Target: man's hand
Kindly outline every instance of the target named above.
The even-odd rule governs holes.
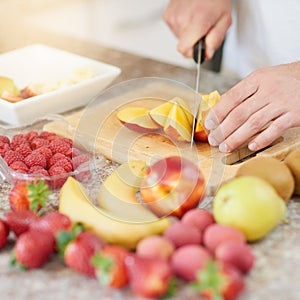
[[[232,22],[231,11],[231,0],[171,0],[164,12],[163,16],[164,20],[178,39],[178,51],[186,57],[192,58],[193,54],[193,47],[202,37],[206,36],[206,58],[207,60],[211,59],[216,50],[220,47],[225,37],[226,33]]]
[[[265,68],[255,71],[224,94],[221,99],[213,108],[206,119],[205,125],[208,130],[212,130],[209,136],[209,143],[213,146],[219,146],[220,151],[225,152],[230,152],[242,145],[248,143],[249,150],[256,151],[267,146],[282,135],[289,128],[300,126],[300,62]]]

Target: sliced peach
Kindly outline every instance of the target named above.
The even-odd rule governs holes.
[[[217,90],[210,93],[202,95],[202,101],[200,110],[198,111],[196,127],[195,128],[194,139],[200,141],[206,142],[208,139],[208,132],[205,127],[204,124],[206,117],[208,114],[211,108],[219,101],[221,97]]]
[[[149,113],[151,117],[159,126],[164,127],[165,124],[167,120],[168,116],[169,113],[172,108],[173,104],[172,102],[168,101],[152,109]]]
[[[126,107],[117,112],[117,117],[120,121],[120,122],[130,129],[135,131],[142,132],[151,132],[156,130],[160,128],[160,126],[152,120],[149,114],[149,110],[148,108],[140,107]]]
[[[179,141],[191,141],[191,137],[192,125],[185,113],[184,109],[177,103],[174,103],[168,115],[166,122],[164,126],[164,132],[172,138]]]
[[[174,104],[178,104],[183,110],[190,123],[194,122],[193,121],[193,115],[191,111],[189,106],[185,100],[179,97],[175,97],[173,98],[167,102],[160,105],[154,108],[149,112],[152,119],[158,124],[162,127],[164,127],[167,120],[169,114]]]

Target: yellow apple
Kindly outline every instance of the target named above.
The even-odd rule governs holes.
[[[272,230],[285,218],[286,210],[286,205],[283,199],[278,194],[273,186],[263,179],[255,176],[241,176],[224,183],[217,191],[213,201],[213,212],[216,222],[218,223],[235,227],[241,230],[245,234],[247,241],[255,241],[261,239]]]

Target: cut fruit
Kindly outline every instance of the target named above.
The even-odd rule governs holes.
[[[184,110],[179,104],[175,103],[174,103],[168,115],[166,122],[164,126],[164,131],[167,135],[176,140],[181,141],[187,141],[187,142],[191,141],[192,124],[191,123],[186,115]]]
[[[143,107],[126,107],[117,112],[117,117],[120,121],[120,122],[130,129],[135,131],[142,132],[151,132],[155,131],[160,128],[160,126],[152,120],[149,114],[150,109]]]
[[[69,217],[73,223],[81,223],[88,229],[100,236],[105,242],[123,246],[129,249],[134,249],[140,240],[147,236],[163,233],[170,225],[170,220],[167,218],[156,218],[153,222],[147,223],[128,223],[119,221],[109,217],[106,211],[95,206],[90,202],[83,185],[79,183],[76,179],[69,177],[61,189],[59,197],[59,211]]]
[[[183,110],[186,115],[186,116],[190,123],[194,122],[193,121],[193,115],[186,101],[183,99],[179,97],[175,97],[173,98],[167,102],[160,105],[152,109],[149,113],[152,119],[158,124],[162,127],[164,127],[166,122],[168,118],[168,116],[174,104],[178,104]]]
[[[128,222],[150,222],[156,220],[157,218],[151,211],[138,201],[137,196],[137,192],[139,191],[142,179],[146,173],[146,169],[147,167],[145,162],[141,160],[131,160],[121,165],[105,179],[100,188],[98,195],[98,201],[99,205],[115,218]]]
[[[201,107],[198,113],[194,136],[194,139],[199,141],[206,142],[208,141],[208,132],[205,127],[204,124],[206,118],[209,112],[214,105],[219,101],[221,97],[217,90],[210,93],[202,95],[202,100]]]
[[[20,92],[19,90],[16,86],[13,80],[9,78],[1,76],[0,77],[0,96],[5,91],[13,95],[18,96]]]

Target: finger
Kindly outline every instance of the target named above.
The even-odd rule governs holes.
[[[243,80],[238,83],[228,91],[222,95],[221,99],[209,112],[205,121],[205,126],[207,130],[212,130],[216,128],[225,118],[232,110],[246,99],[253,95],[258,89],[258,83],[255,77],[253,77],[250,75]]]
[[[231,16],[225,15],[223,15],[218,21],[209,31],[206,35],[206,59],[208,60],[212,58],[215,52],[221,45],[224,39],[225,39],[226,33],[232,21]]]
[[[220,125],[216,129],[212,131],[210,139],[219,144],[222,142],[230,135],[239,128],[245,123],[246,123],[249,118],[257,112],[261,110],[270,103],[268,99],[262,98],[265,101],[259,101],[260,97],[259,93],[258,93],[247,99],[232,110],[226,117]],[[269,120],[269,118],[266,118],[267,115],[263,115],[261,122],[266,124]],[[254,119],[256,121],[255,116]]]
[[[274,119],[276,119],[282,115],[281,109],[271,108],[271,105],[267,105],[255,113],[251,115],[251,117],[240,127],[230,135],[222,142],[220,143],[219,148],[221,152],[230,152],[236,149],[252,138],[256,134],[261,131],[268,124]]]
[[[204,37],[208,29],[205,27],[200,27],[200,21],[199,24],[192,24],[185,29],[182,33],[178,41],[178,43],[177,50],[185,56],[191,58],[193,55],[193,48],[196,43],[202,38]]]
[[[269,127],[268,127],[253,139],[248,145],[249,150],[253,151],[257,151],[269,145],[282,135],[286,130],[292,127],[289,114],[284,114],[273,122],[271,123]]]

